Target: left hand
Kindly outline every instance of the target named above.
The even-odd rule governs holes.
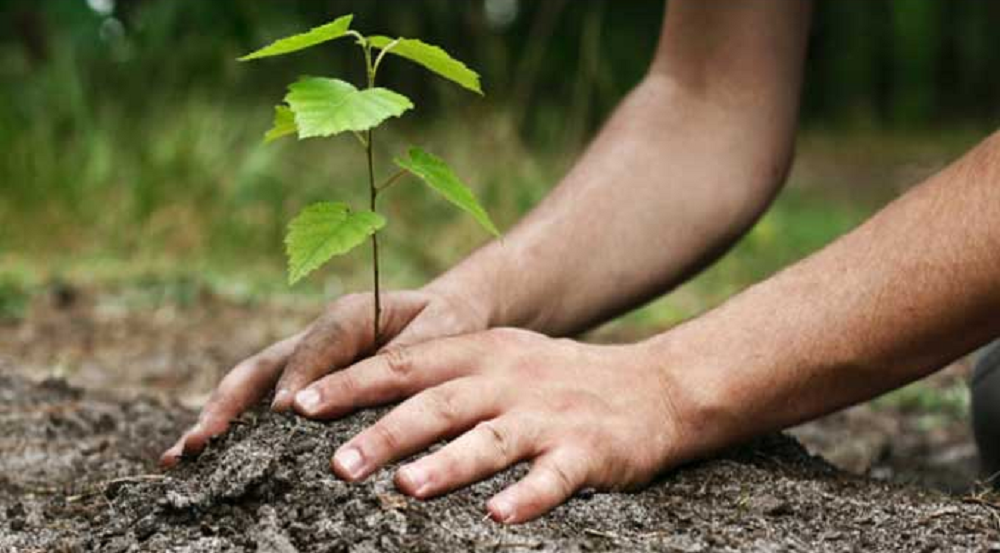
[[[295,396],[294,408],[310,418],[338,417],[358,409],[412,396],[372,426],[339,447],[331,463],[335,473],[348,481],[360,481],[388,462],[420,452],[441,439],[456,438],[443,448],[398,469],[394,482],[405,493],[421,499],[435,496],[491,476],[518,462],[529,459],[533,467],[524,478],[492,498],[486,506],[493,519],[507,523],[525,522],[554,508],[585,487],[608,490],[630,488],[649,482],[658,472],[678,461],[677,448],[681,437],[664,378],[654,356],[643,345],[611,346],[589,345],[565,339],[553,339],[528,331],[504,328],[392,349],[320,379]]]

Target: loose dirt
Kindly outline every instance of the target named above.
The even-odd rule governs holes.
[[[196,409],[229,368],[270,343],[300,330],[319,313],[318,301],[291,303],[274,300],[248,302],[221,295],[196,282],[152,278],[148,281],[95,285],[54,283],[34,294],[23,320],[0,322],[0,372],[16,372],[37,379],[58,376],[81,388],[130,396],[141,393],[173,398]],[[963,494],[974,488],[978,473],[966,406],[955,409],[882,403],[861,405],[796,428],[792,433],[810,450],[851,473]],[[969,366],[959,363],[924,380],[934,397],[957,396],[964,399]],[[646,335],[651,329],[618,328],[615,333],[599,331],[589,339],[631,342]]]
[[[391,466],[360,485],[341,482],[328,471],[328,460],[336,446],[378,418],[379,411],[367,411],[337,422],[321,423],[259,410],[247,415],[203,454],[168,473],[154,469],[155,455],[195,418],[193,412],[171,403],[144,397],[125,400],[77,389],[58,381],[33,382],[2,370],[0,390],[0,551],[216,552],[243,551],[547,551],[1000,551],[1000,501],[985,494],[963,498],[851,476],[808,454],[792,438],[772,436],[709,461],[673,471],[639,494],[583,493],[541,520],[511,528],[483,519],[485,500],[526,470],[521,466],[471,487],[432,501],[416,501],[397,493],[391,482]]]

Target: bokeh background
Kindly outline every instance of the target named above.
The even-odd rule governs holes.
[[[241,65],[234,58],[270,41],[352,12],[361,31],[416,36],[441,45],[482,73],[486,98],[470,95],[404,61],[390,60],[380,77],[415,100],[418,109],[379,135],[383,164],[407,143],[417,143],[449,160],[482,198],[501,228],[509,227],[556,183],[618,101],[643,74],[656,43],[664,6],[663,0],[0,0],[0,362],[12,368],[65,376],[92,387],[161,389],[197,402],[232,362],[309,321],[325,301],[345,291],[366,289],[368,257],[361,252],[340,259],[293,290],[285,286],[282,238],[288,219],[310,201],[331,198],[362,199],[365,191],[362,157],[352,139],[261,142],[286,85],[301,74],[337,75],[360,80],[362,68],[357,50],[344,40],[289,56]],[[632,340],[699,313],[837,237],[994,130],[1000,117],[1000,3],[974,0],[827,0],[816,2],[796,162],[788,185],[771,210],[724,260],[672,294],[593,333],[593,340]],[[822,427],[812,441],[861,471],[887,470],[951,485],[970,474],[962,366]],[[417,186],[396,186],[382,206],[391,221],[384,233],[384,279],[391,288],[419,286],[486,240],[475,224]],[[944,452],[943,472],[900,468],[904,458],[931,458]],[[914,429],[916,444],[899,444],[900,429]],[[856,436],[873,427],[877,435],[866,442]]]

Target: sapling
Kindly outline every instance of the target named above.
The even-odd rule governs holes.
[[[363,89],[359,89],[350,83],[336,78],[305,76],[289,86],[284,102],[275,107],[273,127],[265,133],[265,143],[294,134],[300,139],[331,136],[352,132],[363,149],[368,177],[368,210],[357,210],[342,202],[322,202],[307,206],[290,222],[285,241],[288,258],[288,280],[292,285],[336,256],[347,253],[370,237],[374,301],[373,323],[374,345],[380,344],[381,296],[380,291],[378,234],[387,222],[377,211],[377,198],[390,186],[406,175],[415,176],[454,205],[468,213],[491,234],[498,236],[498,230],[470,190],[443,160],[416,147],[410,147],[406,155],[393,159],[398,171],[380,183],[376,180],[373,130],[392,117],[399,117],[414,107],[412,101],[402,94],[376,85],[378,72],[387,54],[405,58],[473,92],[482,95],[478,74],[440,48],[415,39],[364,35],[351,28],[353,15],[345,15],[307,32],[280,39],[239,59],[245,61],[292,53],[336,39],[351,37],[362,50],[367,80]]]

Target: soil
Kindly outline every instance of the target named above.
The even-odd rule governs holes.
[[[152,468],[153,458],[195,415],[175,404],[142,397],[126,401],[83,392],[60,381],[34,382],[8,374],[0,377],[0,427],[3,453],[0,470],[0,551],[279,551],[431,551],[454,550],[513,551],[597,551],[623,549],[638,551],[1000,551],[1000,502],[985,494],[962,499],[936,492],[889,484],[847,474],[810,455],[791,438],[776,435],[732,451],[716,459],[676,470],[638,494],[584,492],[541,520],[510,528],[483,518],[485,500],[526,470],[522,466],[435,501],[415,501],[394,491],[389,467],[360,485],[342,482],[330,473],[327,462],[335,447],[377,418],[379,411],[367,411],[340,421],[321,423],[260,410],[250,413],[200,456],[165,474]]]
[[[60,289],[36,298],[26,319],[0,327],[0,553],[28,551],[438,551],[446,550],[530,551],[1000,551],[1000,497],[969,489],[974,477],[966,425],[957,417],[927,426],[924,414],[894,407],[863,405],[795,430],[811,449],[831,456],[838,468],[811,454],[791,437],[772,436],[705,462],[675,470],[644,491],[631,494],[585,492],[539,521],[510,528],[483,518],[485,500],[526,470],[523,466],[440,499],[422,502],[398,494],[391,483],[391,466],[360,485],[341,482],[327,468],[334,448],[377,418],[380,411],[366,411],[340,421],[319,423],[261,410],[248,414],[201,456],[165,473],[153,465],[158,455],[195,417],[194,410],[227,367],[269,342],[300,327],[313,314],[301,308],[270,305],[247,306],[202,294],[190,305],[129,306],[117,292]],[[943,372],[941,385],[962,381],[963,367]]]

